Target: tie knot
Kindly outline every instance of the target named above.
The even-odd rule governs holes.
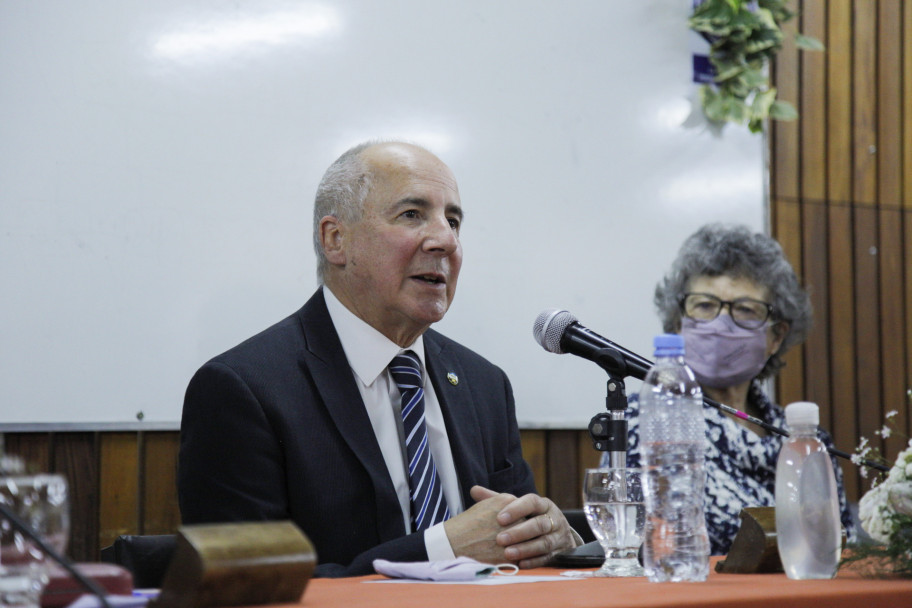
[[[390,371],[394,380],[401,390],[404,388],[413,388],[421,385],[421,380],[420,363],[416,354],[412,351],[407,351],[394,357],[389,366]]]

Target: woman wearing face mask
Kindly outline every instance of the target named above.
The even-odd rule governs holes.
[[[783,365],[783,352],[804,340],[811,325],[811,303],[777,242],[766,235],[751,233],[746,227],[711,224],[703,227],[685,241],[668,275],[656,286],[655,301],[665,331],[684,335],[686,360],[707,396],[785,430],[784,409],[770,401],[760,382],[775,375]],[[706,488],[704,504],[712,554],[726,554],[740,526],[739,514],[744,507],[774,506],[775,468],[783,438],[705,405],[706,429]],[[629,428],[628,467],[639,466],[636,395],[630,395],[628,412]],[[840,463],[834,459],[843,524],[851,537],[855,531],[844,493]],[[829,446],[833,442],[823,431],[820,438]]]

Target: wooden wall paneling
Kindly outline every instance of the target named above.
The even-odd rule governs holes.
[[[896,408],[899,412],[905,410],[906,419],[905,432],[906,437],[912,438],[912,399],[908,398],[912,395],[912,206],[906,205],[902,209],[904,232],[903,245],[904,267],[904,280],[906,308],[905,312],[906,342],[906,367],[905,376],[907,395],[904,406],[898,404]],[[912,32],[912,28],[906,31]]]
[[[903,94],[902,117],[903,147],[902,153],[903,161],[903,192],[901,203],[903,214],[903,238],[904,272],[903,276],[905,292],[906,312],[905,324],[906,332],[906,365],[905,378],[907,387],[912,387],[912,0],[906,0],[903,4],[903,59],[902,63],[903,75],[902,88]],[[904,408],[907,419],[905,435],[912,437],[912,404],[907,400]]]
[[[68,554],[77,561],[98,561],[100,548],[108,545],[120,534],[162,534],[175,532],[179,524],[175,482],[179,437],[178,432],[84,432],[86,433],[18,433],[6,435],[11,452],[55,454],[49,466],[41,469],[64,473],[70,482],[72,530]],[[539,493],[551,497],[560,508],[581,508],[580,494],[582,471],[586,468],[598,466],[601,456],[593,447],[587,430],[521,430],[524,456],[531,466]]]
[[[849,452],[859,441],[856,405],[855,288],[852,218],[853,133],[852,128],[853,103],[852,82],[852,0],[829,0],[827,16],[827,150],[828,226],[829,246],[826,252],[830,273],[828,311],[829,326],[820,326],[820,330],[828,330],[830,348],[831,409],[833,416],[830,428],[836,445]],[[857,501],[859,477],[850,467],[844,467],[847,494]]]
[[[835,416],[831,391],[830,358],[832,351],[828,329],[830,322],[830,271],[828,263],[829,233],[828,207],[822,200],[804,199],[802,203],[801,234],[803,257],[801,279],[809,292],[813,308],[813,326],[804,347],[804,384],[801,398],[815,402],[820,406],[821,424],[830,429]]]
[[[821,202],[826,198],[827,186],[826,146],[827,136],[826,111],[826,85],[827,81],[826,56],[824,52],[803,51],[797,56],[800,63],[800,99],[798,124],[800,129],[800,158],[801,174],[800,193],[802,198]],[[825,0],[805,0],[802,5],[801,28],[802,33],[814,37],[827,45],[827,9]]]
[[[878,2],[878,171],[879,243],[881,319],[882,377],[884,411],[897,410],[895,423],[905,429],[908,420],[905,405],[906,380],[905,297],[903,263],[902,215],[900,208],[902,197],[902,100],[902,66],[903,34],[902,3],[897,1]],[[894,436],[885,441],[885,454],[892,460],[907,442],[902,437]]]
[[[551,430],[548,435],[547,456],[548,496],[560,509],[571,508],[577,508],[581,507],[580,492],[580,485],[581,473],[578,468],[579,464],[577,430]]]
[[[876,173],[878,189],[877,194],[878,205],[896,207],[900,204],[902,187],[902,65],[903,36],[902,27],[902,9],[901,2],[897,0],[889,0],[876,3],[879,10],[877,25],[877,169]]]
[[[902,124],[904,145],[903,156],[903,175],[912,176],[912,2],[907,0],[903,1],[902,32],[903,41],[902,50],[902,81],[903,101]],[[908,176],[903,185],[903,203],[906,208],[912,208],[912,178]]]
[[[826,118],[827,130],[827,190],[828,200],[831,204],[850,205],[853,198],[853,132],[852,125],[854,105],[853,101],[853,54],[852,50],[853,20],[853,0],[829,0],[827,13],[826,86],[827,110]],[[833,266],[833,272],[839,272],[839,268]],[[851,241],[845,241],[843,247]]]
[[[770,136],[770,145],[773,152],[770,156],[771,166],[771,198],[796,200],[799,195],[799,152],[800,136],[798,122],[770,121],[768,125]],[[784,25],[786,41],[783,47],[770,67],[772,76],[780,99],[790,102],[800,109],[800,103],[798,99],[799,85],[798,51],[792,40],[797,28],[796,19]],[[773,205],[771,210],[774,235],[777,222],[778,205]]]
[[[883,413],[894,410],[898,413],[892,422],[900,428],[908,427],[908,414],[906,410],[906,392],[907,386],[906,371],[905,302],[903,279],[903,264],[902,213],[898,206],[882,206],[879,211],[879,250],[881,297],[881,382],[883,389]],[[885,441],[885,453],[891,461],[907,446],[907,437],[895,435]],[[882,418],[878,421],[882,424],[886,421]]]
[[[905,410],[906,422],[904,434],[912,439],[912,388],[912,309],[912,270],[912,206],[904,206],[903,210],[904,242],[903,246],[906,311],[905,325],[906,329],[906,368],[905,375],[907,395],[904,406],[897,405],[896,410],[901,411]]]
[[[143,449],[141,461],[143,473],[141,477],[142,485],[140,493],[142,504],[139,533],[144,534],[166,534],[174,532],[180,524],[180,517],[176,486],[177,458],[179,447],[179,432],[144,432],[142,444]]]
[[[6,454],[18,456],[24,461],[27,472],[42,472],[51,470],[51,433],[12,433],[4,435],[4,450]]]
[[[830,284],[830,342],[832,349],[830,356],[832,371],[830,375],[832,383],[831,408],[835,414],[830,428],[835,444],[844,451],[852,451],[859,441],[857,382],[856,374],[855,319],[853,233],[853,211],[848,203],[831,205],[828,219],[831,244],[828,253],[830,267],[833,271]],[[857,473],[850,473],[850,468],[844,465],[846,490],[850,499],[857,500],[859,479]]]
[[[772,151],[771,156],[771,225],[772,235],[779,241],[797,273],[801,274],[800,209],[798,203],[801,192],[801,132],[799,121],[771,121],[770,126]],[[800,97],[800,74],[799,52],[793,41],[798,28],[797,19],[784,24],[785,42],[772,67],[779,98],[795,105],[800,111],[802,104]],[[777,392],[780,402],[790,402],[803,395],[803,353],[801,348],[795,348],[785,355],[786,366],[777,378]]]
[[[876,163],[877,139],[877,31],[877,13],[878,3],[867,0],[854,0],[854,23],[852,39],[853,57],[853,125],[854,179],[852,200],[856,203],[875,204],[877,193],[877,170]]]
[[[136,534],[140,531],[139,512],[139,462],[138,437],[137,433],[121,432],[103,434],[100,444],[100,462],[101,478],[100,483],[99,526],[98,545],[99,549],[110,545],[120,534]]]
[[[903,4],[902,31],[903,41],[902,64],[902,80],[903,102],[901,111],[902,119],[903,144],[902,157],[903,175],[906,176],[903,185],[902,205],[906,209],[912,209],[912,1],[906,0]],[[909,371],[910,381],[912,381],[912,367]],[[912,302],[911,296],[907,301]],[[908,352],[912,352],[911,345]],[[906,229],[911,228],[906,224]],[[907,263],[906,268],[911,268]]]
[[[876,151],[877,147],[877,3],[861,0],[856,0],[854,6],[853,50],[854,54],[853,69],[853,108],[854,168],[853,199],[855,206],[854,220],[856,328],[857,360],[857,403],[860,433],[879,443],[873,435],[883,417],[880,376],[881,363],[880,350],[880,314],[877,248],[879,244],[876,207],[877,181]]]
[[[880,428],[883,418],[881,376],[881,349],[880,332],[881,318],[878,281],[879,262],[878,257],[878,213],[875,207],[864,205],[855,208],[853,225],[855,245],[856,290],[855,295],[857,356],[856,363],[857,385],[857,405],[859,416],[859,433],[871,440],[873,444],[883,449],[873,432]]]
[[[98,527],[96,515],[99,502],[99,488],[100,474],[97,456],[98,442],[98,434],[91,432],[62,432],[53,434],[51,470],[64,475],[68,479],[71,527],[71,533],[67,553],[74,561],[94,561],[98,559],[97,535]]]
[[[547,461],[547,456],[546,431],[542,430],[521,430],[520,432],[523,454],[524,458],[530,466],[532,470],[535,482],[536,488],[539,494],[548,496]]]
[[[827,166],[826,55],[820,52],[802,52],[800,56],[801,64],[801,107],[800,111],[801,143],[801,236],[802,246],[801,279],[809,289],[814,307],[815,324],[804,347],[803,392],[802,398],[818,403],[821,408],[821,424],[830,429],[833,415],[830,394],[829,360],[828,311],[829,290],[828,286],[829,270],[827,264],[827,210],[825,202],[827,195]],[[801,31],[826,43],[827,10],[825,0],[804,0],[801,16]]]
[[[780,199],[776,202],[777,212],[777,218],[774,235],[781,245],[787,257],[800,277],[803,271],[801,263],[802,259],[801,228],[801,207],[796,199]],[[802,347],[790,349],[783,357],[786,365],[778,375],[776,383],[779,403],[786,404],[804,399],[805,392],[804,375],[804,353]]]
[[[827,93],[827,130],[828,134],[826,155],[828,167],[827,174],[827,188],[829,200],[845,204],[852,200],[852,115],[853,111],[852,84],[853,80],[852,63],[852,0],[830,0],[828,4],[827,17],[826,81]]]

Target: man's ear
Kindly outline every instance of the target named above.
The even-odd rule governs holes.
[[[337,265],[344,265],[346,261],[344,232],[345,234],[345,226],[334,216],[327,215],[322,218],[319,225],[321,242],[325,257],[330,264]]]

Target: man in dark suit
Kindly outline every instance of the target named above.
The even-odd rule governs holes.
[[[511,386],[503,372],[477,354],[428,328],[445,315],[454,295],[462,259],[459,232],[463,214],[455,179],[449,168],[430,152],[407,143],[364,143],[346,152],[328,169],[318,189],[314,214],[314,240],[322,288],[296,313],[205,364],[191,380],[184,403],[178,486],[183,523],[291,519],[308,535],[318,553],[317,575],[339,576],[371,573],[373,558],[413,562],[466,555],[489,563],[511,562],[534,568],[578,542],[557,506],[536,494],[530,469],[522,457]],[[420,393],[415,400],[388,364],[397,356],[412,362]],[[417,402],[423,417],[414,430],[405,413]]]

